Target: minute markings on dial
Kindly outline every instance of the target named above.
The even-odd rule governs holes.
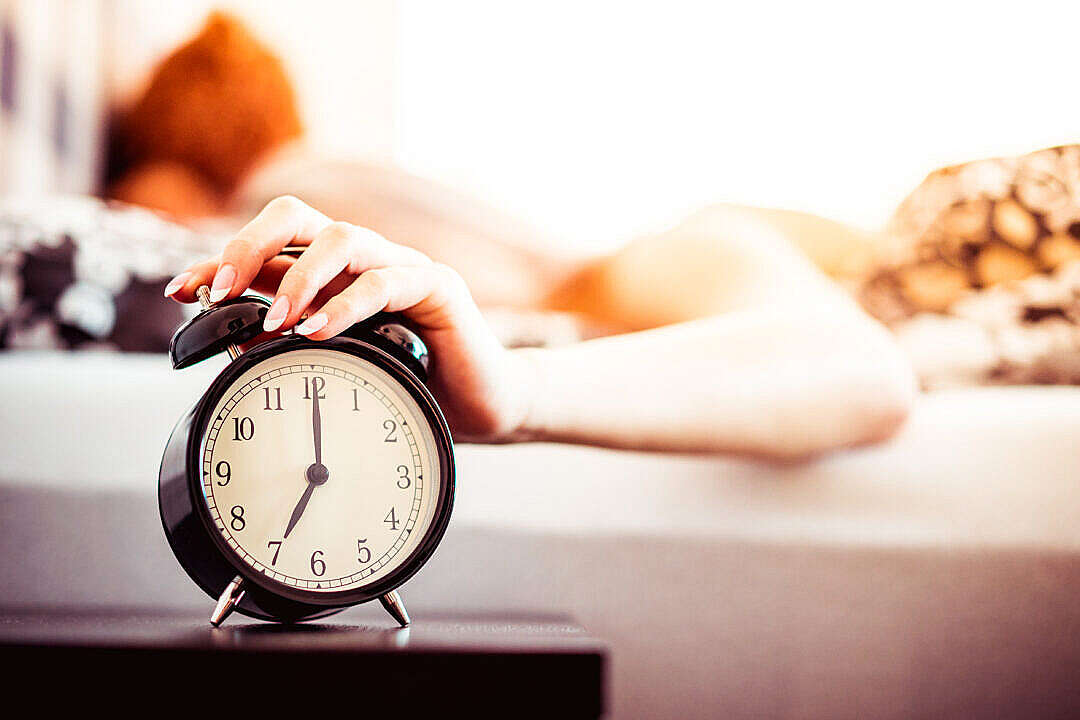
[[[391,417],[397,419],[405,432],[407,443],[403,448],[408,451],[408,460],[415,473],[416,486],[410,494],[413,500],[402,505],[395,501],[399,512],[398,519],[407,521],[401,529],[395,533],[396,539],[380,542],[373,549],[384,547],[385,551],[354,573],[344,573],[339,577],[330,579],[324,578],[319,579],[303,577],[307,573],[294,577],[266,566],[270,561],[268,557],[264,562],[259,556],[266,553],[264,547],[260,553],[257,543],[253,543],[251,538],[246,536],[243,544],[237,541],[227,527],[223,527],[213,494],[219,490],[204,482],[204,490],[211,516],[228,543],[245,562],[266,575],[284,583],[298,587],[335,589],[360,582],[363,578],[377,573],[384,567],[390,564],[405,545],[406,539],[415,534],[413,531],[420,519],[420,514],[426,488],[422,488],[421,483],[425,462],[421,453],[421,447],[417,443],[423,436],[414,437],[411,426],[394,395],[382,390],[381,386],[351,372],[330,366],[305,363],[301,365],[282,366],[263,373],[254,378],[233,386],[233,390],[222,399],[216,419],[206,435],[204,466],[204,480],[213,480],[212,465],[215,455],[215,445],[220,446],[229,458],[229,445],[215,442],[219,431],[234,413],[243,414],[251,410],[237,411],[238,407],[248,408],[249,403],[244,400],[252,391],[264,385],[267,381],[301,373],[309,374],[313,372],[329,380],[343,380],[355,386],[361,386],[389,412]],[[250,483],[247,490],[222,489],[231,504],[238,495],[227,495],[228,492],[250,492]],[[257,395],[259,408],[264,407],[264,399],[261,393]],[[237,465],[234,461],[234,474],[242,470],[242,465]],[[378,512],[385,513],[388,508],[384,504]],[[228,506],[223,498],[220,502],[224,508]],[[251,553],[245,546],[252,543]],[[373,474],[368,482],[376,482]],[[355,556],[351,566],[356,567]],[[411,412],[418,412],[413,405]],[[435,502],[433,497],[426,502]],[[232,438],[232,430],[227,437]],[[241,483],[244,475],[239,475]],[[313,500],[312,507],[318,505]],[[427,454],[433,451],[428,447]],[[220,439],[225,443],[225,436]],[[372,508],[373,513],[377,510]]]

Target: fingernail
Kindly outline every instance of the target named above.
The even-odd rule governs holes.
[[[289,300],[287,296],[278,296],[274,300],[267,313],[264,319],[264,331],[271,332],[277,329],[281,326],[289,311]]]
[[[170,297],[182,288],[190,278],[192,274],[189,272],[183,272],[169,281],[164,290],[164,297]]]
[[[301,325],[296,328],[297,333],[303,335],[308,335],[318,331],[327,325],[328,321],[328,316],[324,313],[320,312],[306,319]]]
[[[230,264],[224,264],[219,267],[215,275],[212,287],[209,296],[211,302],[218,302],[224,299],[229,293],[236,279],[236,269]]]

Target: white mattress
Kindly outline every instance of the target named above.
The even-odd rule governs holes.
[[[941,392],[921,397],[907,426],[896,439],[877,447],[844,452],[791,466],[728,459],[636,453],[557,445],[458,446],[459,484],[454,523],[474,526],[572,534],[704,535],[773,541],[889,545],[1003,546],[1075,549],[1080,542],[1080,388],[1043,387],[1037,388],[984,388]],[[60,488],[154,491],[160,455],[173,424],[225,364],[220,357],[184,371],[173,371],[164,356],[99,354],[8,353],[0,357],[0,482]]]

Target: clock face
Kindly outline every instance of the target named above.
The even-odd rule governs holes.
[[[337,350],[308,348],[284,352],[255,363],[226,388],[212,412],[200,447],[202,493],[213,524],[240,561],[267,580],[303,592],[321,594],[360,590],[388,576],[414,553],[435,519],[440,491],[440,459],[432,426],[412,395],[386,371],[357,357]]]

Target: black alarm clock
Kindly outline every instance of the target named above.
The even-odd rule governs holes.
[[[181,566],[198,586],[218,601],[209,620],[217,626],[234,610],[254,618],[290,622],[322,617],[377,598],[403,627],[410,619],[397,589],[417,572],[433,554],[449,523],[455,490],[454,444],[444,416],[425,384],[429,357],[424,343],[400,318],[382,312],[331,340],[315,341],[293,334],[270,339],[242,352],[239,347],[260,335],[269,303],[260,297],[244,296],[211,305],[205,287],[198,291],[204,310],[176,331],[169,349],[174,368],[183,368],[224,351],[232,360],[174,429],[165,450],[159,474],[159,508],[167,540]]]

